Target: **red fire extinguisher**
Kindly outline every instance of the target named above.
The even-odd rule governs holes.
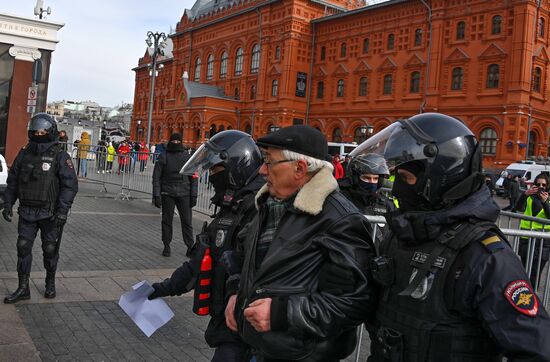
[[[198,315],[204,316],[209,314],[209,310],[211,298],[211,288],[212,266],[212,258],[210,254],[210,247],[206,248],[200,266],[200,270],[197,281],[195,289],[193,307],[193,312]]]

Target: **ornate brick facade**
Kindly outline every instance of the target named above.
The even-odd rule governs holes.
[[[161,60],[165,67],[158,74],[155,93],[152,134],[152,141],[166,139],[173,130],[181,131],[188,146],[197,146],[214,130],[233,128],[251,132],[256,138],[270,131],[270,127],[306,123],[320,129],[332,141],[361,142],[364,138],[364,126],[373,126],[375,133],[397,119],[421,112],[437,111],[457,117],[467,124],[481,141],[485,168],[503,168],[508,163],[530,156],[548,157],[550,114],[548,80],[549,0],[513,0],[499,2],[475,0],[390,1],[372,6],[362,7],[355,3],[302,0],[287,2],[278,0],[229,3],[220,0],[219,7],[204,9],[199,2],[184,14],[174,33],[170,35],[174,43],[174,58]],[[151,58],[146,54],[139,62],[136,72],[133,125],[133,138],[137,137],[137,120],[142,120],[141,127],[147,123],[150,78],[147,66]],[[189,72],[189,80],[222,88],[225,98],[189,93],[182,80],[183,71]]]

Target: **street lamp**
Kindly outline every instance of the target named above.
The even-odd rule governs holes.
[[[272,125],[269,127],[269,131],[270,133],[279,131],[280,129],[280,127],[276,125]]]
[[[140,138],[141,123],[141,120],[137,120],[137,124],[136,135],[138,142]]]
[[[106,122],[107,121],[103,120],[103,125],[101,135],[101,140],[106,141],[107,137],[106,130]]]
[[[152,117],[154,97],[154,90],[156,74],[157,58],[160,53],[161,55],[164,47],[165,47],[164,43],[167,39],[166,33],[160,32],[162,33],[149,31],[147,34],[146,42],[149,47],[153,47],[151,55],[152,59],[151,74],[151,81],[149,103],[148,118],[147,131],[147,135],[146,144],[149,145],[150,144]]]

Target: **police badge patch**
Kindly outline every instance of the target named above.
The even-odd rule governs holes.
[[[42,170],[46,172],[50,170],[51,166],[51,164],[46,162],[42,163]]]
[[[517,280],[509,283],[505,289],[504,295],[512,306],[521,313],[531,317],[535,317],[537,315],[539,306],[538,305],[538,300],[533,291],[529,283],[524,280]]]
[[[223,244],[225,239],[226,233],[226,231],[222,229],[218,229],[220,230],[217,230],[215,242],[216,247],[221,247]]]

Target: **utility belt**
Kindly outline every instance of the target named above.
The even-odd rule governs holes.
[[[400,362],[404,361],[404,335],[398,331],[391,328],[381,327],[376,330],[375,339],[371,347],[372,351],[373,362]]]

